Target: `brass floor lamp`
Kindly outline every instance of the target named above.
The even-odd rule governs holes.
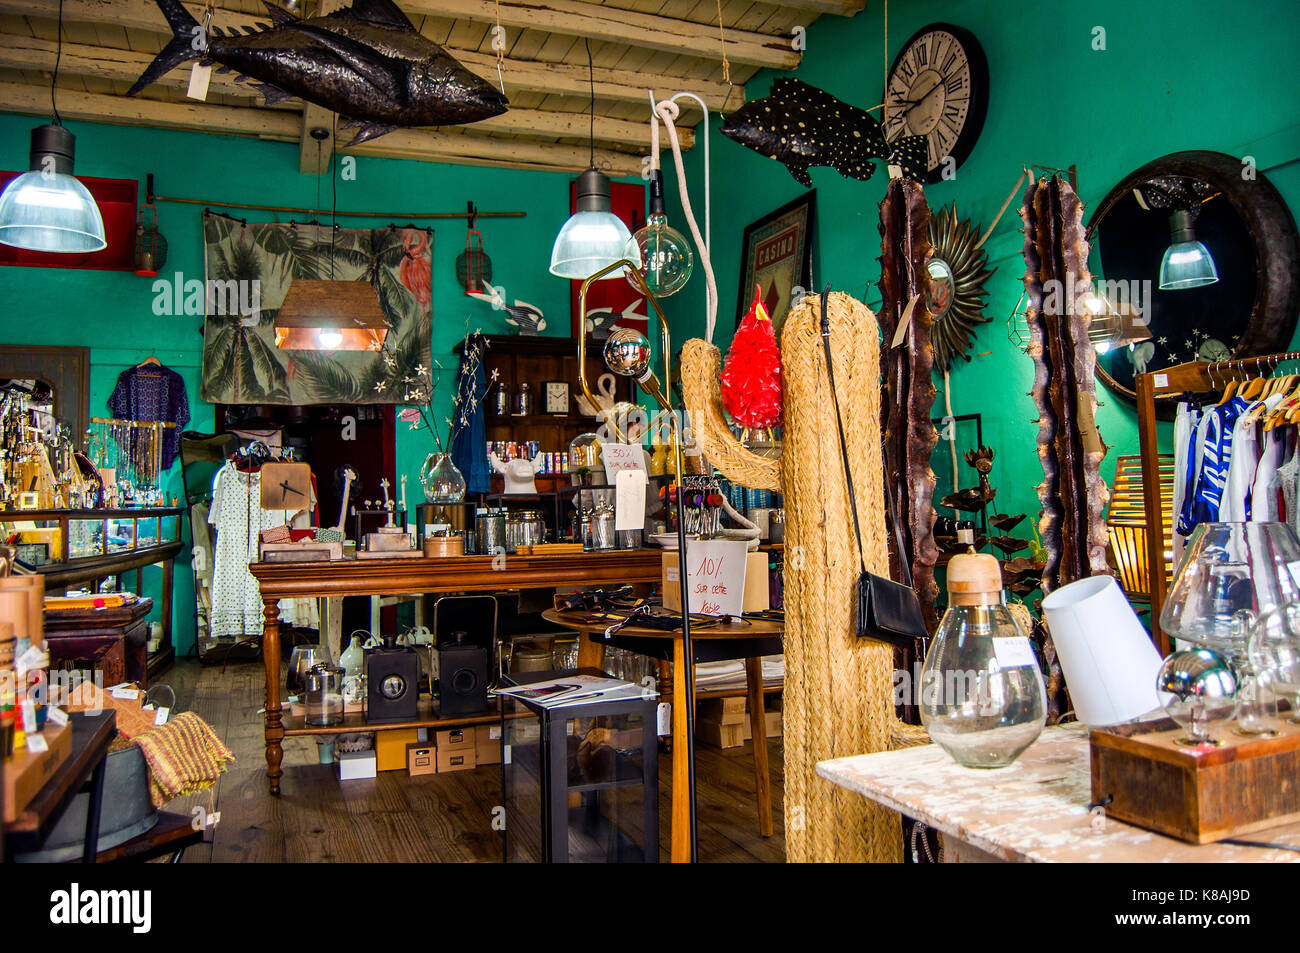
[[[684,672],[674,673],[674,678],[682,678],[685,684],[686,752],[690,853],[691,862],[698,862],[698,842],[694,753],[695,697],[693,652],[687,582],[687,553],[683,506],[683,449],[682,426],[665,395],[671,388],[671,347],[667,322],[655,296],[646,283],[636,264],[625,258],[596,272],[583,281],[580,292],[579,314],[585,316],[588,290],[593,283],[621,270],[640,288],[647,301],[647,313],[654,312],[659,321],[664,359],[664,379],[662,385],[651,368],[651,348],[648,340],[634,329],[620,328],[611,333],[604,346],[603,356],[606,364],[614,374],[634,378],[668,415],[674,439],[673,463],[676,492],[678,559],[681,599]],[[584,329],[578,336],[578,371],[580,387],[592,407],[600,407],[589,386],[586,371],[585,320]],[[626,437],[611,413],[607,420],[620,442],[626,442]]]

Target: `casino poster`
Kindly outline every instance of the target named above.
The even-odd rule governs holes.
[[[757,284],[764,306],[771,318],[774,331],[779,335],[786,315],[791,307],[793,291],[798,287],[807,292],[814,291],[806,284],[811,280],[809,264],[808,237],[810,229],[811,204],[801,198],[795,205],[778,211],[775,216],[748,229],[746,234],[744,268],[737,304],[737,323],[750,308]]]

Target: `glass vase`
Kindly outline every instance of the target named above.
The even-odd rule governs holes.
[[[433,452],[427,456],[419,475],[427,503],[437,505],[449,505],[463,502],[466,491],[466,482],[460,470],[455,466],[449,453],[443,452]]]

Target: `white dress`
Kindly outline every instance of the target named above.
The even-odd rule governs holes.
[[[285,525],[285,511],[262,509],[260,503],[260,474],[242,472],[229,463],[216,474],[208,522],[217,530],[212,579],[211,637],[256,637],[263,632],[263,606],[257,581],[248,571],[248,564],[257,560],[259,531]],[[280,606],[280,622],[311,627],[316,626],[315,600],[282,600]]]

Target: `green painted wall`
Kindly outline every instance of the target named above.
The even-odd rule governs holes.
[[[977,35],[988,57],[992,95],[983,134],[955,180],[926,187],[932,209],[955,202],[960,215],[986,227],[1027,165],[1078,166],[1079,193],[1091,208],[1123,177],[1150,159],[1189,148],[1252,156],[1294,211],[1300,212],[1300,138],[1294,90],[1300,82],[1300,64],[1292,42],[1300,27],[1300,5],[1284,0],[1244,3],[1229,10],[1207,0],[1068,3],[1061,0],[935,0],[889,5],[889,60],[922,25],[944,21],[966,27]],[[1006,322],[1022,291],[1022,234],[1017,213],[1023,189],[986,245],[995,273],[985,314],[993,318],[975,337],[972,363],[963,363],[950,375],[954,412],[983,414],[984,440],[997,451],[993,479],[1001,512],[1038,512],[1034,486],[1043,478],[1036,456],[1031,361],[1008,342]],[[715,344],[725,349],[735,322],[740,247],[744,226],[804,192],[783,167],[716,134],[712,142],[714,263],[721,299]],[[815,280],[880,306],[878,207],[888,181],[882,166],[870,182],[849,181],[827,167],[811,170],[817,198]],[[859,107],[870,108],[881,102],[884,70],[882,4],[872,3],[855,18],[822,17],[810,28],[799,78]],[[1117,454],[1137,453],[1136,418],[1129,406],[1099,387],[1099,426],[1111,449],[1102,471],[1109,480]],[[676,340],[703,334],[702,279],[694,276],[672,312]],[[703,150],[699,146],[686,157],[693,202],[703,221]],[[766,97],[774,72],[763,72],[747,85],[747,99]],[[1093,51],[1094,26],[1105,28],[1106,50]],[[679,209],[673,221],[685,228]]]
[[[126,273],[0,267],[0,344],[85,345],[91,347],[91,414],[101,413],[121,371],[152,354],[184,376],[190,397],[192,429],[212,430],[213,408],[198,401],[202,338],[199,317],[155,317],[151,281]],[[495,283],[504,284],[511,299],[521,298],[544,309],[550,334],[569,335],[569,285],[546,272],[554,235],[568,214],[568,175],[360,158],[355,181],[338,181],[339,209],[426,212],[463,210],[468,199],[485,211],[525,211],[524,219],[480,219],[485,249],[492,259]],[[160,194],[256,204],[313,207],[316,201],[317,177],[299,174],[297,146],[246,139],[86,123],[71,123],[77,138],[77,172],[82,175],[138,179],[143,197],[145,175],[154,172]],[[457,362],[451,350],[465,334],[466,322],[491,334],[512,330],[488,305],[465,297],[455,278],[454,262],[466,243],[464,220],[434,221],[433,354],[446,367],[433,418],[444,418]],[[170,243],[165,273],[182,272],[186,278],[202,278],[201,207],[163,203],[159,209],[159,228]],[[26,168],[29,129],[45,119],[0,115],[0,168]],[[419,501],[418,467],[434,443],[427,431],[414,432],[399,422],[397,434],[397,472],[406,474]],[[174,630],[180,652],[193,642],[192,583],[187,566],[178,565]],[[381,226],[393,219],[346,218],[343,225]],[[179,466],[169,474],[169,491],[181,496]],[[251,221],[273,221],[272,213],[237,212]],[[330,179],[321,180],[323,206],[330,207]],[[157,576],[144,587],[156,595]]]

